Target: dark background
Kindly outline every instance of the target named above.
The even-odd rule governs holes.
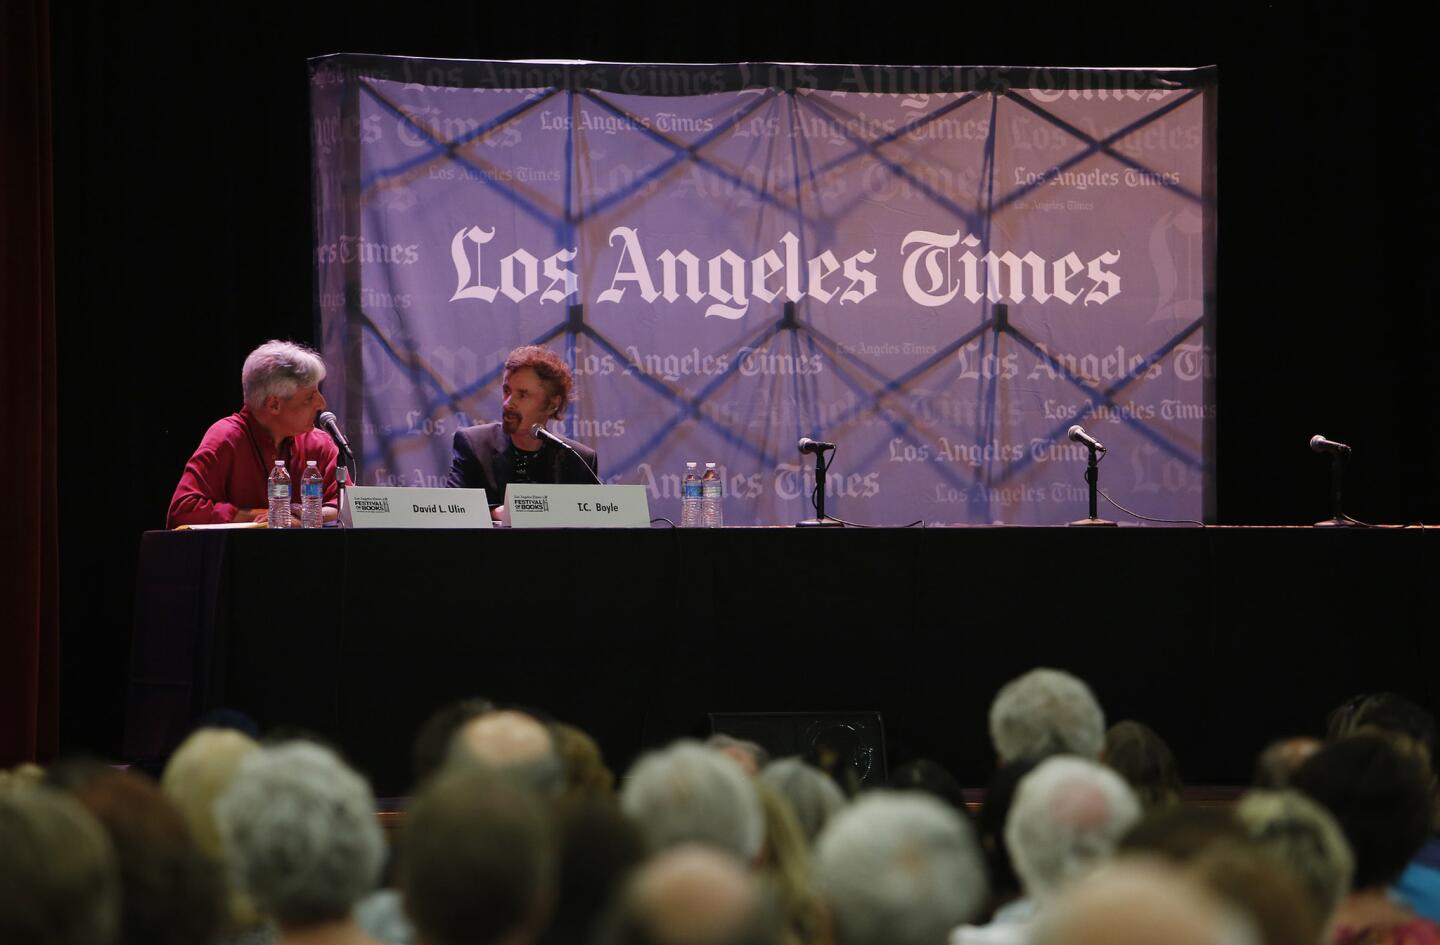
[[[1224,523],[1306,523],[1328,516],[1326,463],[1303,446],[1317,432],[1355,445],[1346,510],[1365,522],[1439,522],[1432,358],[1436,353],[1432,143],[1436,108],[1419,36],[1405,26],[1330,3],[1298,13],[1271,5],[1239,14],[1209,3],[1189,13],[1162,4],[882,4],[858,8],[819,3],[592,5],[575,11],[548,4],[362,2],[339,4],[196,3],[170,15],[99,2],[57,3],[52,11],[61,497],[62,743],[112,753],[118,749],[139,535],[159,526],[182,466],[209,422],[239,406],[239,365],[252,346],[272,336],[313,340],[307,57],[337,52],[472,58],[581,58],[624,61],[778,61],[1099,66],[1219,66],[1218,511]],[[1180,593],[1204,592],[1178,580]]]

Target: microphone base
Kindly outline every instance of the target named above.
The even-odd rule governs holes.
[[[1116,522],[1094,517],[1090,517],[1069,522],[1067,526],[1090,526],[1113,527],[1118,527]]]
[[[1345,518],[1334,518],[1317,522],[1311,527],[1324,528],[1351,528],[1362,527],[1353,521]]]
[[[813,519],[801,521],[796,523],[795,527],[844,527],[844,523],[837,520],[826,517],[825,518]]]

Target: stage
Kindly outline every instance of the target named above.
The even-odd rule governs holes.
[[[994,763],[985,724],[989,702],[1004,681],[1038,664],[1068,669],[1091,682],[1111,722],[1130,717],[1149,723],[1173,745],[1188,784],[1245,784],[1256,752],[1274,737],[1322,731],[1327,710],[1354,693],[1387,688],[1427,702],[1437,650],[1426,601],[1434,529],[956,527],[917,529],[732,528],[708,530],[149,532],[142,537],[125,724],[125,760],[152,764],[162,759],[201,712],[220,705],[248,712],[265,728],[294,725],[333,740],[386,797],[408,792],[411,737],[428,713],[449,699],[474,695],[533,707],[592,732],[619,773],[642,750],[686,734],[705,735],[710,712],[876,711],[882,715],[891,765],[921,756],[940,760],[966,785],[984,784]]]

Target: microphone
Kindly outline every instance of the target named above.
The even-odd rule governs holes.
[[[353,452],[344,434],[340,429],[336,415],[329,410],[318,412],[315,421],[315,427],[328,433],[342,454],[348,454],[353,456]]]
[[[1080,424],[1075,424],[1070,427],[1067,435],[1070,440],[1084,445],[1093,451],[1102,453],[1107,452],[1107,448],[1087,433]]]
[[[530,429],[530,435],[534,438],[551,443],[568,451],[576,457],[580,464],[591,477],[597,485],[604,485],[596,473],[578,452],[568,443],[555,434],[549,431],[541,423],[534,423]]]
[[[809,437],[802,437],[798,442],[798,449],[801,454],[813,453],[818,454],[824,451],[830,451],[836,449],[835,444],[831,443],[814,440]]]
[[[1322,435],[1317,434],[1310,439],[1309,446],[1315,453],[1346,454],[1351,454],[1351,447],[1345,444],[1329,440]]]

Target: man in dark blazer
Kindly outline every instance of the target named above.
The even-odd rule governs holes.
[[[494,515],[503,501],[508,483],[593,483],[598,478],[598,457],[595,450],[559,434],[551,434],[571,447],[576,453],[531,435],[532,426],[560,418],[573,393],[573,378],[566,363],[550,350],[537,346],[526,346],[513,350],[507,357],[502,378],[502,421],[462,428],[454,434],[452,466],[446,483],[449,487],[484,488]]]

